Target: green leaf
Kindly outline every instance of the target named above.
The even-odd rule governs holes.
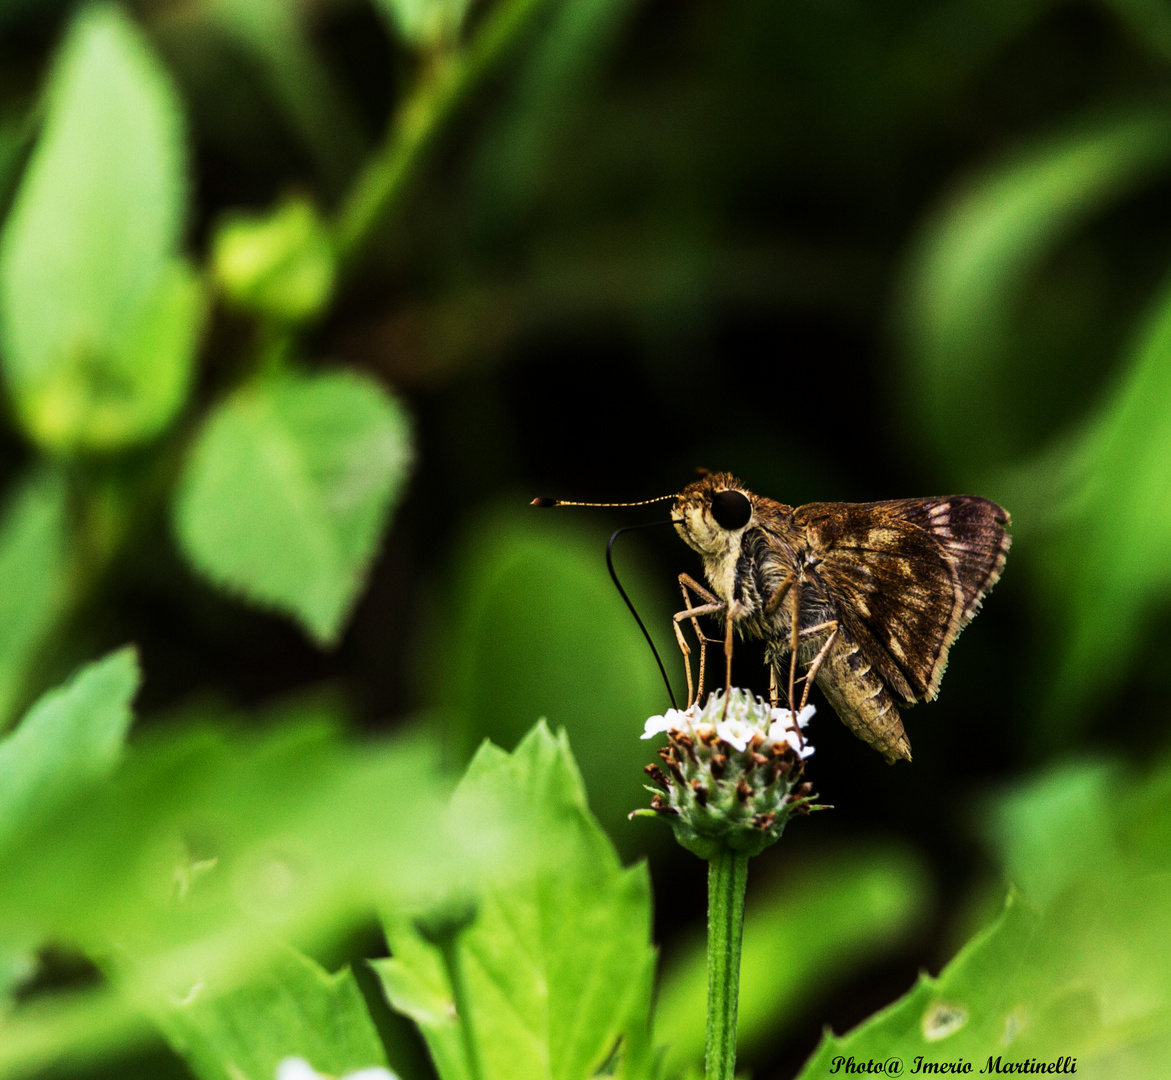
[[[101,962],[109,983],[101,990],[55,994],[0,1019],[0,1076],[25,1075],[64,1056],[82,1063],[142,1040],[152,1018],[170,1003],[194,1001],[204,986],[226,994],[262,973],[285,940],[329,949],[377,909],[393,911],[429,907],[503,842],[488,823],[450,823],[446,787],[436,774],[437,750],[421,738],[348,746],[323,721],[299,722],[288,719],[263,732],[253,723],[238,731],[220,724],[149,730],[131,745],[114,775],[85,789],[0,851],[0,956],[11,957],[25,944],[52,941],[74,946]]]
[[[168,424],[187,397],[203,305],[201,288],[191,269],[177,257],[183,222],[185,187],[182,116],[174,88],[140,32],[117,7],[100,6],[84,9],[74,23],[55,64],[48,91],[45,123],[0,240],[0,334],[4,370],[20,422],[29,436],[50,451],[114,450],[151,438]]]
[[[1115,842],[1115,826],[1111,819],[1110,792],[1118,780],[1119,769],[1110,762],[1072,762],[1055,767],[1030,783],[1017,783],[1008,791],[988,800],[980,817],[982,835],[1009,877],[1034,902],[1047,905],[1071,880],[1090,874],[1108,862]]]
[[[516,843],[496,856],[497,873],[474,876],[468,886],[478,902],[478,918],[457,940],[466,985],[471,1027],[485,1080],[586,1080],[608,1059],[624,1032],[626,1046],[638,1044],[633,1032],[647,1025],[651,965],[649,879],[644,865],[623,870],[616,853],[586,806],[584,791],[564,733],[555,738],[541,722],[510,756],[487,745],[472,763],[453,801],[456,821],[501,820],[511,826]],[[375,962],[393,1005],[419,1023],[442,1080],[464,1080],[469,1077],[449,978],[438,951],[406,920],[387,920],[387,932],[393,959]]]
[[[1035,433],[1047,426],[1020,411],[1023,403],[1071,402],[1077,393],[1052,394],[1054,380],[1077,383],[1075,351],[1100,345],[1086,327],[1049,326],[1052,333],[1024,336],[1021,314],[1043,261],[1095,214],[1166,170],[1171,152],[1171,117],[1163,110],[1147,110],[1098,119],[1031,146],[969,184],[928,227],[912,261],[903,315],[909,366],[907,385],[932,448],[958,477],[1004,504],[1012,513],[1019,542],[1015,555],[1030,562],[1047,633],[1031,710],[1043,735],[1064,741],[1102,696],[1125,677],[1138,650],[1146,620],[1171,594],[1171,375],[1171,291],[1156,297],[1151,318],[1122,360],[1120,376],[1086,416],[1058,415],[1048,445],[1038,445]],[[1108,286],[1101,282],[1085,298],[1060,307],[1075,319]]]
[[[141,680],[134,650],[124,649],[83,668],[64,685],[43,695],[28,711],[17,730],[0,741],[0,866],[5,853],[98,781],[112,772],[120,757],[125,736],[132,720],[131,702]],[[0,935],[0,1019],[5,1013],[9,994],[16,985],[35,972],[34,950],[41,942],[40,935],[21,926],[19,920]]]
[[[640,737],[646,717],[662,712],[669,703],[655,660],[606,572],[606,536],[582,521],[533,511],[518,496],[514,508],[478,515],[458,537],[448,591],[450,616],[429,664],[430,680],[423,693],[448,712],[465,753],[486,737],[503,746],[516,745],[534,720],[542,716],[569,732],[596,813],[621,847],[664,840],[667,832],[627,822],[626,814],[647,802],[642,768],[652,754]],[[663,594],[658,597],[635,557],[637,549],[630,537],[614,551],[615,563],[646,624],[657,632],[667,670],[682,673]]]
[[[1048,1062],[1065,1055],[1076,1058],[1079,1076],[1145,1077],[1159,1053],[1171,1048],[1171,968],[1166,959],[1171,933],[1171,764],[1164,762],[1150,776],[1135,780],[1109,764],[1062,765],[1000,796],[999,805],[984,810],[993,817],[987,830],[1012,869],[1025,875],[1033,897],[1011,889],[1005,912],[995,924],[975,936],[937,978],[924,975],[907,995],[843,1037],[828,1035],[800,1076],[824,1077],[838,1055],[859,1062],[899,1057],[910,1074],[920,1054],[926,1063],[967,1060],[978,1073],[999,1056],[1003,1065],[1035,1058]]]
[[[1020,441],[1029,426],[1017,422],[1017,400],[1045,398],[1044,388],[1022,396],[1018,381],[1036,368],[1036,357],[1018,348],[1016,332],[1024,289],[1047,255],[1095,213],[1165,170],[1171,155],[1171,116],[1164,110],[1148,110],[1095,119],[1030,146],[969,181],[927,225],[910,261],[901,315],[908,367],[905,386],[930,445],[958,475],[982,479],[1021,451],[1035,448]]]
[[[64,600],[69,566],[68,498],[65,480],[57,471],[45,468],[23,479],[9,498],[0,523],[0,728],[19,701],[35,654],[55,624]]]
[[[475,218],[497,229],[511,225],[549,185],[557,184],[555,148],[574,129],[573,120],[593,88],[629,14],[635,9],[630,0],[556,0],[541,14],[530,50],[518,59],[510,101],[486,130],[473,169],[472,180]]]
[[[132,718],[130,704],[141,680],[133,649],[124,649],[84,668],[64,685],[44,695],[27,713],[17,730],[0,742],[0,853],[87,786],[110,772],[117,762]]]
[[[322,646],[336,643],[360,591],[388,517],[402,493],[411,462],[410,425],[405,410],[376,383],[354,373],[334,372],[320,375],[280,375],[245,388],[216,409],[198,437],[180,484],[175,507],[175,525],[184,555],[210,581],[257,604],[293,615]]]
[[[913,989],[892,1008],[877,1015],[848,1036],[838,1038],[828,1033],[800,1077],[824,1077],[837,1056],[859,1060],[900,1058],[907,1071],[920,1053],[927,1060],[972,1061],[976,1072],[987,1055],[1001,1053],[1007,1048],[1015,1060],[1020,1048],[1014,1045],[1033,1003],[1028,993],[1033,987],[1026,959],[1037,930],[1038,914],[1029,904],[1011,896],[1003,917],[990,929],[975,937],[936,980],[923,973]]]
[[[1050,453],[1004,476],[1002,487],[1016,495],[1018,518],[1034,518],[1031,559],[1055,663],[1038,696],[1038,716],[1051,738],[1068,739],[1071,728],[1087,717],[1093,703],[1120,683],[1140,655],[1144,628],[1171,596],[1171,290],[1169,286],[1155,302],[1153,315],[1127,359],[1124,374],[1088,423]]]
[[[433,46],[451,42],[457,37],[470,4],[470,0],[378,0],[379,5],[391,23],[408,43],[417,47]]]
[[[332,976],[309,958],[291,948],[280,950],[273,964],[243,986],[217,993],[215,986],[205,986],[165,1014],[162,1023],[172,1047],[185,1058],[200,1080],[273,1080],[279,1063],[289,1057],[300,1057],[319,1072],[338,1075],[367,1067],[386,1066],[386,1055],[352,971],[348,968]]]
[[[886,953],[897,950],[922,921],[932,890],[923,861],[902,850],[873,849],[827,857],[790,870],[771,890],[763,893],[750,887],[743,942],[738,1023],[739,1055],[745,1060],[802,1021],[820,997],[849,976]],[[664,967],[655,1015],[655,1043],[667,1047],[666,1072],[671,1077],[703,1065],[707,984],[705,939],[700,933]]]

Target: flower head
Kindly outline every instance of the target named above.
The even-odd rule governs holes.
[[[791,710],[772,707],[746,690],[734,688],[726,696],[720,691],[711,693],[702,708],[697,704],[685,711],[674,709],[646,721],[642,739],[665,733],[669,744],[658,752],[667,769],[650,765],[645,769],[656,784],[651,810],[635,812],[668,817],[681,844],[705,858],[722,846],[755,854],[777,840],[791,815],[815,809],[811,785],[802,781],[803,763],[814,751],[803,732],[815,710],[809,705],[794,716]]]

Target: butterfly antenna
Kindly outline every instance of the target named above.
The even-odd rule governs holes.
[[[619,593],[631,612],[651,649],[659,668],[673,708],[678,709],[676,700],[663,663],[650,634],[617,576],[612,557],[613,546],[618,536],[625,532],[657,525],[672,524],[669,520],[624,527],[617,530],[612,534],[607,544],[606,557],[607,566],[611,577]],[[628,505],[626,504],[569,504],[573,505]],[[649,502],[663,501],[661,499],[649,500]],[[667,496],[663,498],[673,498],[676,496]],[[538,504],[535,499],[534,504]]]
[[[606,508],[639,507],[677,498],[677,494],[671,494],[651,499],[633,502],[585,502],[565,500],[546,497],[538,497],[533,499],[530,505],[542,508],[547,508],[564,506]]]

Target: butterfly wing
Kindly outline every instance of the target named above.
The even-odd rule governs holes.
[[[1010,516],[994,502],[971,495],[855,504],[835,503],[809,504],[794,511],[794,523],[803,527],[809,542],[809,575],[820,580],[846,631],[896,695],[906,703],[936,697],[953,641],[977,612],[983,598],[1000,576],[1011,540],[1006,530]]]

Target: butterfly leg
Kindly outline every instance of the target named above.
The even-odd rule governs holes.
[[[795,574],[790,572],[783,580],[764,606],[764,615],[771,617],[779,609],[781,605],[796,579]]]
[[[692,699],[690,689],[686,692],[690,702],[697,702],[704,694],[704,687],[707,683],[707,646],[721,644],[716,638],[707,636],[700,628],[696,614],[692,610],[691,627],[696,633],[696,639],[699,643],[699,683],[696,689],[696,695]],[[689,590],[708,602],[708,607],[700,614],[713,614],[725,607],[718,596],[709,592],[689,574],[679,574],[679,585],[683,590],[683,601],[687,608],[691,609],[691,594]]]
[[[727,697],[731,688],[732,674],[733,620],[730,614],[725,618],[725,639],[724,644],[726,667],[725,696],[725,710],[727,706]]]
[[[725,637],[723,642],[725,655],[726,673],[725,694],[731,689],[732,651],[733,641],[733,614],[728,604],[722,601],[688,575],[681,574],[679,580],[684,590],[686,600],[688,587],[708,601],[703,613],[713,613],[723,610],[726,615]],[[702,635],[697,623],[692,619],[697,636],[705,643],[715,643],[714,639],[707,638]],[[703,682],[702,668],[705,656],[705,648],[701,645],[701,661],[700,694],[702,694]],[[694,609],[693,614],[697,613],[700,609]]]
[[[801,635],[800,628],[800,598],[801,588],[800,583],[795,580],[788,594],[792,596],[792,605],[790,651],[790,660],[788,686],[788,696],[789,708],[793,709],[795,697],[796,673],[799,645]]]
[[[807,669],[804,676],[805,684],[799,709],[804,709],[807,703],[811,687],[819,670],[838,636],[838,624],[835,620],[809,629],[815,631],[832,628],[826,641]]]
[[[678,645],[684,660],[687,689],[687,700],[688,708],[692,703],[692,697],[693,687],[690,660],[691,648],[687,643],[682,632],[679,621],[675,620],[673,625]],[[704,647],[702,641],[700,645],[701,651]],[[702,677],[702,660],[701,662],[701,679]]]
[[[698,616],[716,613],[725,609],[726,605],[687,574],[681,574],[678,578],[686,608],[674,616],[674,626],[677,640],[684,657],[689,706],[697,701],[702,696],[705,678],[706,654],[706,643],[715,642],[703,633],[698,622]],[[685,620],[691,621],[700,649],[699,683],[693,699],[692,694],[693,688],[690,665],[690,649],[683,636],[680,623]],[[702,599],[707,599],[708,603],[692,607],[692,591]]]

